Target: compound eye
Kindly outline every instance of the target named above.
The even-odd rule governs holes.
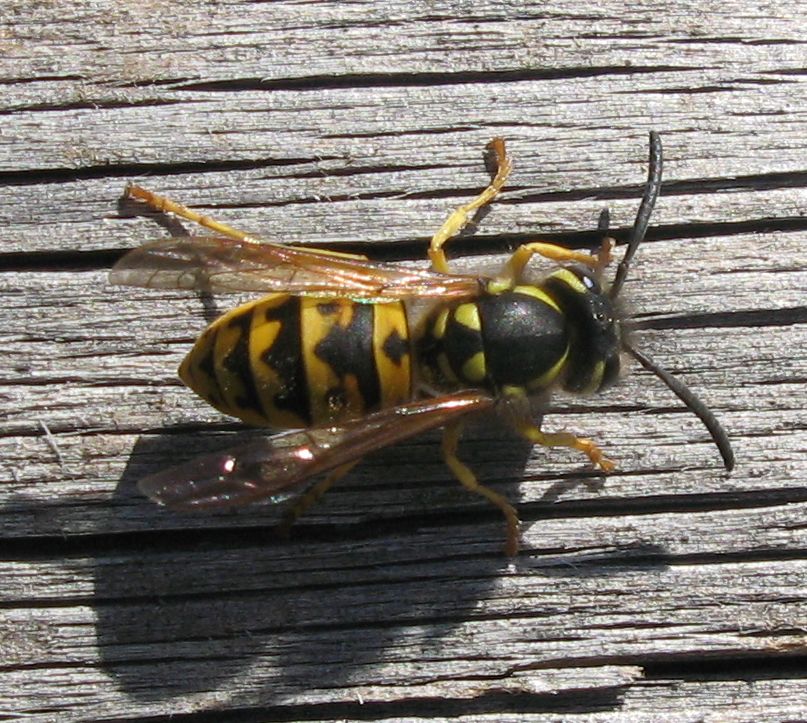
[[[581,267],[573,269],[575,273],[586,288],[591,292],[595,294],[601,294],[601,289],[600,284],[592,272],[588,269]]]

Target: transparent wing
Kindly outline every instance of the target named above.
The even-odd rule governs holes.
[[[110,271],[110,283],[153,288],[175,288],[214,292],[283,292],[300,295],[333,295],[372,300],[396,299],[419,296],[440,297],[463,297],[477,294],[481,286],[476,276],[449,275],[423,270],[404,268],[369,261],[361,257],[315,249],[305,249],[278,244],[237,240],[221,237],[192,236],[171,238],[149,243],[127,253]]]
[[[268,437],[220,452],[206,455],[140,480],[139,488],[146,496],[172,509],[183,511],[237,507],[261,500],[281,499],[314,475],[331,470],[375,450],[445,424],[460,416],[492,408],[495,402],[493,398],[477,392],[461,392],[453,394],[410,403],[378,412],[336,427],[322,427]]]

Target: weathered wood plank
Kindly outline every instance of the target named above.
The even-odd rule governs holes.
[[[629,684],[636,672],[609,666],[607,660],[644,661],[651,666],[692,656],[720,658],[728,649],[744,657],[775,647],[784,652],[803,645],[804,562],[794,561],[702,565],[657,557],[657,565],[624,563],[630,559],[617,554],[614,565],[591,564],[585,554],[560,557],[545,565],[516,567],[506,573],[496,561],[473,560],[459,577],[447,557],[440,565],[392,564],[367,546],[356,557],[338,553],[347,566],[332,558],[331,547],[325,547],[313,579],[306,570],[293,570],[299,557],[279,558],[262,547],[235,550],[232,560],[195,575],[187,564],[179,574],[188,587],[175,597],[164,593],[162,581],[176,569],[160,570],[165,554],[154,559],[155,566],[138,565],[132,555],[75,567],[80,578],[82,566],[94,576],[94,608],[82,604],[7,608],[2,613],[4,636],[11,641],[9,663],[35,664],[34,679],[47,691],[62,682],[62,701],[80,711],[86,704],[80,691],[89,682],[99,690],[93,713],[131,694],[150,712],[166,699],[179,711],[226,700],[231,707],[347,701],[384,702],[443,694],[455,699],[484,697],[493,693],[575,695],[583,685],[592,695],[598,688]],[[244,589],[230,578],[232,569],[249,567],[267,583],[257,587],[255,575],[244,579]],[[40,700],[17,688],[15,704],[31,706]],[[322,658],[318,685],[311,680],[311,655]],[[208,620],[205,638],[198,638],[200,616]],[[38,572],[50,579],[57,570],[41,565]],[[80,684],[64,688],[68,675]],[[368,573],[379,581],[360,580]],[[134,586],[131,571],[140,578]]]
[[[708,94],[693,97],[681,84],[691,81],[687,73],[670,68],[643,77],[583,78],[578,82],[525,80],[500,83],[494,94],[483,85],[412,88],[300,89],[295,92],[274,93],[252,90],[224,95],[206,92],[179,95],[175,104],[122,108],[100,112],[85,109],[46,113],[21,109],[8,114],[3,133],[28,152],[22,166],[9,164],[16,156],[5,143],[1,169],[14,180],[26,180],[25,172],[62,172],[62,176],[116,175],[134,170],[167,174],[307,164],[314,171],[366,172],[372,168],[453,165],[462,157],[462,149],[484,144],[491,135],[503,135],[535,144],[524,155],[524,165],[550,174],[559,160],[563,162],[562,178],[550,175],[547,182],[568,183],[579,165],[585,168],[590,154],[617,156],[627,137],[643,140],[644,130],[655,126],[690,145],[682,168],[694,177],[716,177],[714,162],[736,162],[741,173],[804,171],[793,151],[801,148],[796,118],[780,118],[782,109],[805,92],[798,81],[783,81],[731,92],[731,112],[715,116],[715,106],[727,102],[725,89],[715,88],[711,103]],[[625,172],[616,167],[611,183],[621,183]],[[209,164],[209,168],[183,168],[181,164]],[[755,146],[758,154],[746,157],[741,151]],[[582,107],[590,120],[579,124]],[[441,108],[451,108],[451,118],[439,113]],[[760,112],[762,102],[771,107],[768,113]],[[763,136],[752,141],[750,132]]]
[[[480,158],[484,142],[471,144],[467,172],[447,169],[442,172],[372,172],[372,178],[358,182],[333,179],[312,185],[294,178],[280,179],[271,187],[249,180],[253,173],[229,172],[205,176],[196,174],[180,179],[136,178],[144,185],[235,226],[275,241],[322,244],[362,242],[375,245],[374,255],[384,255],[384,244],[402,246],[405,253],[422,257],[428,240],[453,207],[470,199],[486,182]],[[117,203],[128,177],[61,184],[58,198],[50,186],[8,186],[0,200],[7,223],[3,231],[3,252],[91,251],[128,248],[169,234],[164,228],[133,215],[138,209],[127,206],[119,215]],[[628,229],[635,215],[642,173],[637,167],[631,169],[631,185],[611,190],[602,170],[592,187],[567,177],[567,186],[541,199],[546,188],[540,179],[525,187],[520,181],[529,172],[518,154],[512,186],[491,209],[473,237],[456,242],[454,254],[493,247],[503,251],[521,241],[550,234],[590,233],[603,206],[611,207],[616,229]],[[766,188],[763,176],[748,183],[761,189],[663,196],[658,209],[659,233],[684,240],[693,230],[710,235],[725,234],[732,252],[751,260],[754,249],[730,243],[754,231],[767,250],[771,232],[802,233],[803,189]],[[637,140],[622,160],[644,160],[644,144]],[[364,187],[375,182],[388,188],[377,197],[364,199]],[[615,158],[600,156],[603,169],[609,169]],[[191,225],[173,227],[188,233],[199,232]],[[586,195],[564,200],[563,193]],[[777,218],[771,218],[771,208],[777,209]],[[520,144],[510,143],[515,154]],[[732,170],[714,167],[715,173]],[[428,198],[413,198],[423,192]],[[626,197],[608,197],[613,192]]]
[[[442,78],[419,79],[417,73],[441,71],[447,75],[485,71],[519,70],[524,75],[545,73],[551,79],[557,70],[633,69],[669,65],[703,73],[731,68],[745,72],[734,79],[736,84],[771,58],[779,61],[771,70],[799,66],[804,27],[784,3],[761,9],[736,0],[705,11],[694,3],[686,3],[673,12],[653,1],[640,4],[629,13],[614,0],[574,13],[562,1],[538,6],[480,1],[472,6],[415,2],[315,4],[305,3],[155,3],[127,9],[109,1],[74,3],[74,13],[65,13],[62,8],[15,0],[7,4],[5,47],[15,62],[16,77],[42,78],[55,84],[73,80],[70,73],[87,78],[86,84],[133,90],[157,81],[258,79],[275,80],[336,76],[332,83],[358,84],[363,74],[373,77],[389,74],[400,82],[437,84]],[[54,74],[51,59],[58,57],[60,74]],[[96,31],[87,37],[88,24]],[[466,82],[485,79],[472,76]]]
[[[70,4],[8,0],[0,12],[0,515],[0,716],[47,721],[143,718],[200,713],[254,719],[674,720],[804,719],[805,584],[807,269],[804,26],[792,3],[683,5],[604,3],[584,8],[563,3],[247,3],[78,1]],[[219,296],[206,306],[190,295],[108,287],[105,270],[118,251],[169,232],[117,202],[125,181],[135,180],[268,238],[307,243],[356,243],[382,258],[422,259],[426,241],[448,211],[486,183],[481,151],[492,135],[506,136],[516,164],[512,179],[474,234],[452,247],[457,269],[495,268],[518,242],[546,233],[572,244],[590,243],[597,213],[609,204],[617,230],[631,224],[645,171],[647,129],[663,132],[666,154],[664,195],[625,289],[639,346],[687,381],[724,421],[737,451],[738,467],[728,476],[700,424],[651,375],[636,371],[612,392],[589,402],[558,397],[547,415],[547,428],[567,427],[596,438],[620,463],[620,472],[601,480],[570,453],[529,449],[488,420],[470,428],[461,453],[480,475],[520,505],[525,551],[511,564],[500,555],[502,519],[451,481],[432,435],[373,455],[300,522],[290,543],[277,542],[269,529],[281,512],[271,507],[206,517],[172,515],[137,495],[135,480],[186,455],[250,435],[197,401],[176,381],[174,369],[205,320],[237,300]]]

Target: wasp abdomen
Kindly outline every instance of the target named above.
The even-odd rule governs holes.
[[[254,425],[282,428],[297,428],[342,421],[407,401],[411,396],[411,364],[406,310],[402,302],[360,303],[345,298],[317,298],[275,294],[240,306],[216,320],[198,340],[181,365],[179,375],[187,385],[219,410]]]

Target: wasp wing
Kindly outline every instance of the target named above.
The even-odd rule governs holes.
[[[206,455],[148,477],[139,482],[139,489],[151,499],[172,509],[183,511],[237,507],[261,500],[279,501],[314,475],[325,472],[360,458],[370,452],[448,423],[467,414],[492,408],[496,400],[484,394],[469,391],[413,402],[385,410],[336,426],[314,428],[268,437],[220,452]]]
[[[474,276],[451,275],[369,261],[359,256],[265,242],[238,240],[221,237],[189,236],[171,238],[149,243],[129,252],[113,266],[109,279],[111,283],[152,288],[174,288],[213,292],[278,292],[314,296],[344,296],[357,299],[384,300],[421,296],[434,297],[459,297],[475,295],[480,291],[479,279]]]

